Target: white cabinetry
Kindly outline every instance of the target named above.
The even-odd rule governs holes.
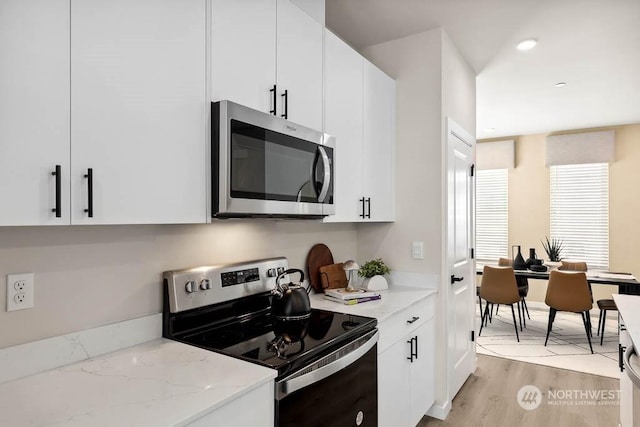
[[[4,65],[0,69],[0,135],[2,151],[0,158],[0,225],[182,223],[206,221],[206,139],[205,0],[172,1],[168,0],[107,1],[97,0],[12,0],[3,3],[0,15],[0,51]],[[90,168],[92,172],[93,217],[88,216],[89,189],[87,176]],[[53,212],[58,194],[60,218]],[[60,176],[51,175],[59,165]]]
[[[404,427],[415,426],[426,413],[433,403],[435,396],[435,365],[434,357],[435,329],[433,316],[434,310],[433,296],[417,302],[379,325],[380,335],[378,363],[378,388],[379,426],[384,427]]]
[[[332,33],[325,29],[325,132],[336,137],[336,187],[335,196],[336,214],[327,218],[325,222],[349,222],[394,221],[394,161],[395,81],[389,77]]]
[[[72,0],[71,19],[71,187],[72,224],[165,223],[206,222],[205,143],[206,115],[205,72],[205,0],[174,1],[170,0]],[[90,168],[93,172],[93,217],[88,216],[88,180],[85,176]]]
[[[232,427],[244,427],[248,426],[257,427],[273,427],[275,419],[274,412],[274,381],[270,382],[261,386],[242,396],[219,408],[207,415],[187,425],[191,427],[219,426]]]
[[[69,224],[69,160],[70,147],[69,136],[70,113],[69,108],[69,0],[3,0],[0,9],[0,132],[0,225],[28,225]],[[61,166],[60,218],[54,212],[56,197],[56,177],[51,175],[57,165]]]
[[[227,99],[261,111],[275,113],[301,125],[320,130],[322,126],[322,30],[322,26],[288,0],[212,0],[211,52],[212,100],[217,101]]]

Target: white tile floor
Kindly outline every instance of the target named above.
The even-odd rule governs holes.
[[[521,332],[519,328],[520,342],[517,342],[510,307],[501,305],[498,315],[494,315],[491,323],[483,328],[482,335],[477,337],[477,353],[587,373],[619,379],[618,353],[617,312],[611,312],[607,317],[603,346],[600,345],[600,337],[596,335],[598,322],[599,310],[591,310],[593,331],[592,344],[595,355],[591,353],[580,314],[558,312],[546,348],[544,344],[546,333],[549,309],[544,303],[528,302],[529,312],[532,320],[526,319],[526,328]],[[480,320],[479,309],[476,306],[477,331],[479,331]]]

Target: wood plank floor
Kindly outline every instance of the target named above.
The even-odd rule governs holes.
[[[475,373],[469,378],[453,401],[451,410],[445,422],[424,416],[418,427],[461,426],[546,426],[580,427],[584,426],[615,427],[619,425],[619,411],[618,400],[619,380],[483,355],[478,355],[478,366]],[[613,400],[591,400],[574,399],[554,400],[559,405],[550,405],[548,399],[548,391],[560,390],[613,390],[616,394]],[[519,389],[526,385],[534,385],[541,390],[543,397],[542,403],[537,409],[529,410],[522,409],[516,399]]]

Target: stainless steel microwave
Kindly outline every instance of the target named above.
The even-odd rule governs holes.
[[[335,138],[325,134],[293,123],[284,119],[228,101],[212,102],[212,144],[211,149],[212,165],[211,169],[212,189],[212,218],[244,217],[271,217],[320,218],[335,213],[334,200],[334,162]]]

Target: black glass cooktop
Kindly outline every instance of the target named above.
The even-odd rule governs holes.
[[[321,310],[312,310],[310,318],[303,320],[283,321],[266,314],[232,322],[203,331],[182,336],[180,341],[270,367],[278,370],[280,376],[305,365],[309,361],[316,359],[342,345],[365,334],[376,327],[376,319]]]

